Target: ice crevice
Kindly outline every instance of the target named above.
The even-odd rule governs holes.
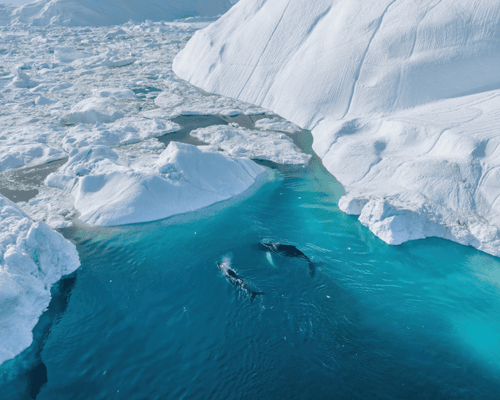
[[[262,56],[266,51],[276,32],[280,25],[282,20],[285,15],[288,8],[289,8],[290,4],[293,0],[289,0],[283,11],[281,16],[278,20],[267,42],[262,51],[261,56],[256,59],[255,64],[246,81],[242,86],[240,91],[238,94],[237,98],[239,98],[250,80],[254,74],[262,58]]]

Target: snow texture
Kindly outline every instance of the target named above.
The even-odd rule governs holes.
[[[79,258],[75,246],[63,238],[62,235],[52,230],[42,222],[34,222],[14,204],[0,195],[0,353],[0,364],[14,357],[31,344],[32,340],[32,331],[40,316],[49,304],[51,298],[50,289],[62,276],[71,273],[80,266]]]
[[[233,197],[247,190],[265,170],[247,158],[232,158],[209,146],[195,146],[171,141],[167,148],[159,154],[154,153],[132,158],[123,157],[108,147],[102,146],[87,147],[73,150],[67,163],[56,172],[46,178],[46,185],[70,191],[75,199],[75,208],[81,213],[80,219],[88,224],[103,226],[129,224],[166,218],[173,215],[196,210]]]
[[[172,21],[179,18],[214,16],[222,14],[231,7],[231,2],[227,0],[150,0],[146,1],[138,0],[121,1],[117,0],[38,0],[24,5],[6,5],[0,4],[0,25],[16,25],[45,26],[53,25],[74,26],[102,26],[123,24],[130,20],[140,22],[148,20],[153,21],[167,20]],[[118,30],[109,33],[107,37],[116,37],[125,33]]]
[[[321,0],[310,2],[295,0],[242,0],[213,25],[196,33],[174,62],[173,69],[178,75],[205,90],[260,105],[312,131],[314,140],[313,148],[322,159],[325,166],[345,187],[346,195],[339,202],[340,209],[360,216],[360,221],[387,243],[396,244],[419,238],[438,236],[476,247],[494,255],[500,256],[500,146],[499,115],[500,77],[500,6],[497,1],[463,0],[384,0],[375,2],[338,0]]]

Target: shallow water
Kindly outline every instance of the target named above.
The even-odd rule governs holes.
[[[46,380],[36,399],[339,399],[497,399],[500,392],[500,261],[476,250],[439,239],[422,240],[395,247],[384,244],[353,218],[338,211],[337,202],[343,190],[314,157],[307,167],[278,168],[275,179],[265,184],[253,196],[159,222],[103,229],[68,229],[63,233],[77,244],[82,263],[70,285],[64,283],[54,288],[54,301],[35,329],[35,344],[15,359],[0,366],[0,397],[11,399],[30,398],[30,376],[35,368],[46,369]],[[296,245],[316,263],[316,275],[311,279],[305,261],[263,253],[255,246],[263,239]],[[265,292],[253,302],[224,278],[215,264],[227,255],[238,274],[246,280],[252,289]],[[310,136],[301,136],[301,146],[310,150]]]
[[[67,162],[68,158],[63,159],[32,167],[0,172],[0,194],[14,202],[28,201],[33,198],[39,193],[38,189],[49,174],[55,171]]]

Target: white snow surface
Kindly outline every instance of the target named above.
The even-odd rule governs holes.
[[[21,25],[44,26],[54,25],[73,26],[102,26],[123,24],[130,20],[140,22],[148,20],[152,21],[171,20],[190,17],[198,17],[215,16],[225,13],[231,6],[231,2],[227,0],[125,0],[38,0],[27,4],[19,5],[8,5],[0,4],[0,25]],[[119,31],[109,34],[116,36],[124,33]]]
[[[75,246],[63,238],[62,235],[52,230],[44,222],[34,222],[22,211],[16,205],[0,195],[0,353],[0,364],[14,357],[31,344],[33,338],[32,331],[40,316],[49,304],[51,298],[50,289],[62,276],[71,273],[80,266],[79,258]]]
[[[218,125],[201,128],[191,131],[190,135],[206,143],[216,146],[231,155],[248,157],[254,159],[267,160],[282,164],[307,164],[312,156],[302,153],[289,136],[275,132],[251,130],[235,125],[226,126],[222,125]]]
[[[67,163],[56,172],[47,177],[46,182],[48,186],[57,187],[71,192],[75,200],[75,207],[81,214],[79,218],[90,225],[106,226],[128,224],[166,218],[173,215],[196,210],[233,197],[247,190],[265,170],[248,158],[232,158],[210,146],[195,146],[171,141],[167,148],[158,154],[153,151],[140,157],[130,157],[131,153],[122,156],[108,147],[102,146],[87,147],[73,150]]]
[[[499,112],[500,78],[500,3],[492,0],[384,0],[373,2],[358,0],[319,0],[312,2],[297,0],[242,0],[220,19],[205,29],[197,32],[174,62],[173,69],[178,75],[205,90],[260,105],[313,132],[313,147],[327,168],[345,187],[346,195],[339,202],[340,209],[353,214],[360,214],[360,221],[387,243],[398,244],[413,239],[438,236],[476,247],[494,255],[500,256],[500,150],[500,116]]]

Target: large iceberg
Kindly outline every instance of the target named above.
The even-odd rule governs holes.
[[[12,202],[0,195],[0,364],[14,357],[31,344],[32,340],[32,330],[41,314],[48,306],[51,298],[50,289],[62,276],[71,273],[80,266],[79,258],[75,246],[64,239],[62,235],[52,230],[42,222],[34,222]]]
[[[153,20],[151,21],[171,20],[190,17],[209,16],[214,16],[222,14],[230,8],[231,4],[230,0],[150,0],[146,1],[138,0],[121,1],[117,0],[38,0],[24,5],[0,5],[0,25],[19,24],[27,24],[35,26],[60,25],[71,26],[99,26],[123,24],[130,20],[138,21]]]
[[[430,0],[417,2],[409,0],[368,2],[360,0],[319,0],[312,2],[296,0],[242,0],[220,19],[205,29],[197,32],[174,61],[173,68],[178,75],[205,90],[263,106],[313,132],[315,150],[328,170],[345,186],[346,194],[338,205],[346,212],[360,215],[360,221],[388,243],[398,244],[408,240],[434,236],[443,237],[476,247],[492,254],[500,255],[500,151],[499,110],[500,102],[500,4],[496,1]]]

